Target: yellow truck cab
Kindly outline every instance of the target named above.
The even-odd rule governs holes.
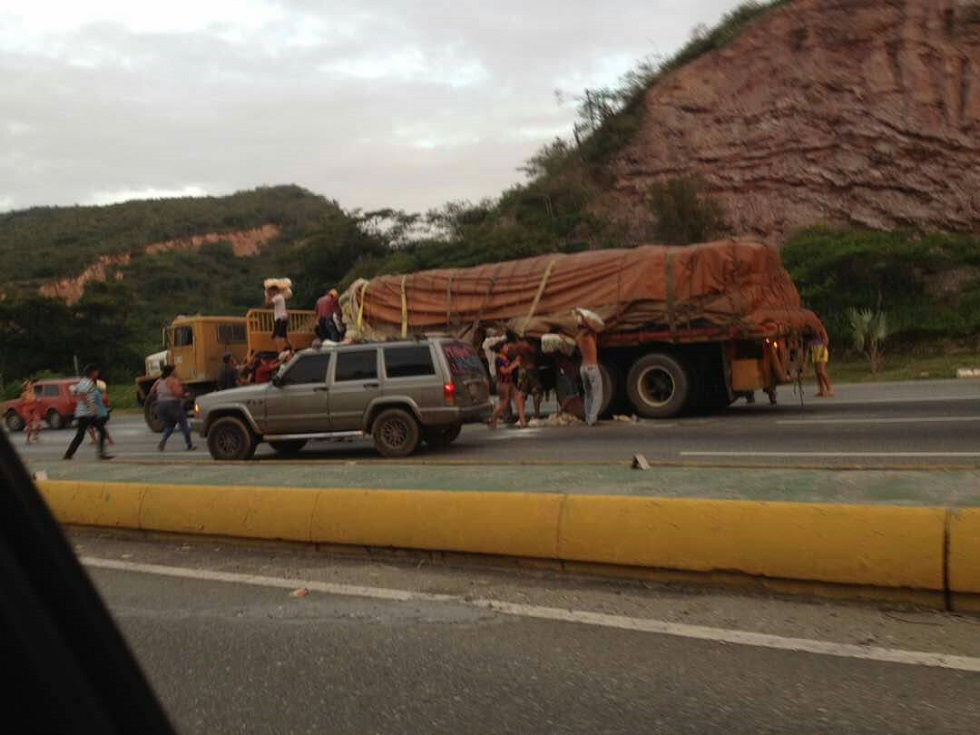
[[[188,389],[187,407],[192,410],[195,397],[215,390],[223,365],[223,355],[229,351],[239,364],[258,352],[274,352],[276,348],[271,337],[273,319],[271,310],[253,309],[243,317],[231,316],[179,316],[163,330],[164,351],[147,356],[145,374],[136,379],[136,394],[147,424],[154,431],[162,431],[163,426],[156,409],[156,401],[150,394],[151,387],[159,376],[163,364],[173,364],[176,374]],[[310,347],[314,338],[315,316],[314,311],[290,311],[289,339],[295,350]]]

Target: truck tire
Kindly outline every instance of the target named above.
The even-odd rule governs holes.
[[[443,427],[424,429],[422,436],[423,440],[432,448],[446,448],[458,437],[461,431],[462,426],[458,424],[450,427]]]
[[[143,413],[145,422],[152,432],[158,433],[162,433],[164,427],[164,423],[162,419],[159,415],[156,396],[155,394],[152,396],[148,396],[143,405]]]
[[[269,441],[269,445],[278,453],[284,455],[293,455],[298,453],[307,445],[307,440],[303,439],[295,439],[293,440],[277,440]]]
[[[599,408],[599,417],[611,417],[613,413],[622,409],[622,402],[619,398],[621,393],[622,379],[620,370],[612,363],[600,361],[599,366],[602,380],[603,398]]]
[[[210,454],[215,460],[229,461],[236,460],[240,461],[250,459],[254,454],[257,442],[255,437],[248,425],[240,418],[236,416],[224,416],[215,420],[208,430],[207,443]]]
[[[639,358],[634,362],[628,374],[626,388],[629,399],[637,414],[646,418],[669,418],[680,414],[687,405],[691,390],[691,381],[683,364],[672,356],[658,353],[652,353]]]
[[[384,411],[377,416],[372,427],[372,434],[376,448],[382,456],[391,458],[404,457],[409,455],[416,450],[420,441],[420,432],[418,424],[413,415],[402,409],[390,409]]]
[[[54,409],[50,409],[46,415],[45,419],[50,428],[54,430],[62,429],[66,426],[67,422],[64,416],[63,416]]]
[[[22,417],[13,410],[9,410],[4,417],[4,422],[8,430],[12,432],[17,432],[22,431],[25,427],[25,422]]]

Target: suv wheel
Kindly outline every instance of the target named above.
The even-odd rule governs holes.
[[[234,416],[226,416],[218,419],[212,424],[208,432],[207,443],[210,454],[215,460],[249,460],[253,455],[256,448],[256,440],[251,430],[243,420]]]
[[[45,419],[51,429],[57,430],[65,427],[66,421],[64,417],[54,409],[48,411]]]
[[[418,446],[420,439],[419,427],[414,417],[403,409],[390,409],[384,411],[375,419],[372,430],[372,434],[376,448],[384,457],[402,457],[410,455]]]
[[[461,431],[462,426],[458,424],[450,427],[440,427],[427,429],[423,431],[423,439],[430,447],[437,448],[446,448],[458,437]]]
[[[13,432],[18,432],[23,430],[25,426],[25,423],[21,416],[11,409],[4,417],[4,423],[9,430]]]

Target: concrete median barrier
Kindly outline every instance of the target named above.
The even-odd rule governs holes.
[[[580,494],[405,490],[322,489],[44,481],[38,485],[59,522],[70,524],[346,546],[391,548],[476,554],[689,573],[723,573],[785,581],[931,593],[949,599],[980,599],[980,510],[951,511],[941,508],[653,498]]]

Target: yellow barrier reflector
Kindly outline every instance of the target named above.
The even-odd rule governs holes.
[[[944,588],[943,564],[945,509],[929,508],[641,498],[567,495],[559,535],[559,552],[561,559],[699,572],[722,571],[777,578],[874,586],[940,590]]]
[[[106,527],[139,528],[139,508],[147,486],[140,484],[113,484],[102,482],[62,481],[40,481],[37,485],[50,510],[60,523]]]
[[[314,542],[463,552],[528,557],[555,558],[557,550],[557,527],[562,500],[562,495],[496,492],[404,491],[336,489],[320,491],[312,526],[312,537]]]
[[[140,527],[145,530],[310,542],[310,521],[316,500],[316,491],[307,489],[287,489],[271,487],[226,487],[183,485],[153,485],[147,487],[140,516]]]
[[[980,508],[952,510],[949,529],[949,587],[953,593],[969,593],[980,594]]]

